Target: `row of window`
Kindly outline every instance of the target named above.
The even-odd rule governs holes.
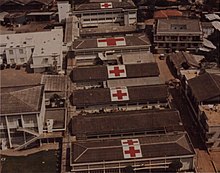
[[[108,17],[110,18],[98,18],[90,19],[92,18],[88,19],[82,19],[85,21],[92,21],[105,20],[114,20],[115,18],[114,17],[112,18]],[[117,19],[124,19],[123,15],[122,17],[117,17]]]
[[[23,49],[19,49],[19,53],[22,54],[24,54],[24,50]],[[12,54],[10,55],[14,54],[14,50],[11,50],[10,48],[9,53],[10,54]]]
[[[102,13],[91,13],[87,14],[89,13],[85,14],[82,14],[81,17],[83,16],[87,16],[98,15],[113,14],[123,14],[120,12],[104,12],[106,13],[100,12]],[[135,12],[129,12],[130,15],[135,14],[137,13]],[[79,15],[75,15],[78,17],[79,17]]]

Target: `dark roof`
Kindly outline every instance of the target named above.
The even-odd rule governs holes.
[[[54,123],[53,121],[53,129],[58,129],[60,130],[65,128],[65,123],[66,109],[64,108],[54,108],[50,109],[48,107],[45,113],[45,122],[50,119],[53,119]],[[46,127],[47,126],[43,127],[46,128]]]
[[[100,6],[100,2],[83,3],[77,6],[76,7],[74,10],[75,11],[81,11],[85,12],[87,10],[102,10],[104,11],[113,9],[117,8],[128,9],[136,9],[136,7],[132,1],[130,0],[130,1],[114,2],[115,1],[111,2],[111,0],[109,1],[108,0],[108,4],[110,2],[112,3],[112,8],[107,8],[101,9]]]
[[[33,2],[36,2],[41,3],[47,5],[53,2],[53,0],[1,0],[0,2],[0,6],[1,6],[7,3],[11,2],[16,4],[25,5],[29,4]]]
[[[155,34],[164,34],[164,32],[167,33],[172,34],[172,33],[176,35],[177,32],[182,33],[197,33],[197,34],[202,32],[200,24],[200,21],[196,19],[181,19],[177,18],[179,19],[158,19],[157,26],[157,33]]]
[[[191,144],[190,144],[188,136],[185,134],[175,134],[171,135],[164,135],[152,136],[137,138],[139,139],[142,155],[142,159],[158,158],[165,157],[174,157],[179,158],[179,156],[194,155],[195,153]],[[76,142],[72,143],[72,148],[71,155],[72,159],[72,164],[83,163],[88,163],[99,164],[95,162],[107,163],[109,161],[114,161],[127,160],[129,159],[124,159],[123,155],[123,151],[120,139],[115,139],[111,140],[100,140],[94,141]]]
[[[1,104],[0,102],[1,106],[1,115],[10,114],[19,114],[31,112],[40,112],[41,105],[42,101],[43,93],[43,86],[33,86],[35,87],[31,87],[24,89],[22,89],[14,91],[1,93]]]
[[[192,95],[196,98],[198,102],[206,101],[206,100],[214,98],[220,96],[220,75],[211,74],[207,73],[201,75],[196,77],[189,80],[188,81],[189,87],[190,87],[192,91]]]
[[[94,66],[92,67],[79,67],[73,68],[72,72],[71,72],[70,76],[73,82],[87,81],[104,81],[108,80],[108,74],[107,67],[105,66]],[[141,64],[129,64],[125,65],[126,72],[127,76],[127,78],[146,77],[160,76],[159,75],[159,69],[157,63],[143,63]]]
[[[120,101],[119,100],[120,104],[131,103],[139,103],[156,102],[158,101],[163,102],[167,102],[168,91],[166,85],[156,85],[152,86],[143,86],[131,87],[127,87],[128,90],[129,100],[125,101]],[[73,94],[72,94],[70,99],[73,105],[78,106],[83,106],[102,105],[112,104],[115,103],[116,105],[117,101],[112,103],[111,98],[110,89],[108,88],[94,88],[96,89],[77,90],[73,91]]]
[[[148,38],[145,34],[133,34],[123,37],[125,38],[126,46],[115,46],[101,47],[103,48],[98,47],[97,43],[97,39],[96,38],[78,39],[73,42],[72,47],[73,50],[88,49],[110,49],[121,48],[119,49],[125,48],[125,49],[130,47],[133,46],[150,46],[150,42]]]
[[[182,67],[183,63],[185,63],[189,66],[199,68],[200,66],[200,64],[198,63],[193,55],[185,52],[180,52],[176,53],[173,53],[170,55],[169,56],[170,59],[173,63],[176,69],[180,69]]]
[[[132,111],[120,112],[100,114],[94,114],[83,116],[77,116],[72,118],[72,134],[78,138],[86,136],[111,135],[112,134],[135,133],[136,132],[158,132],[158,134],[160,130],[163,134],[164,132],[183,131],[184,129],[178,111],[174,110],[143,110],[141,111]]]

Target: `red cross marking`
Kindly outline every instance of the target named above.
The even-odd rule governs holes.
[[[105,38],[107,39],[99,40],[97,41],[100,42],[107,42],[108,47],[109,46],[113,46],[117,45],[117,41],[124,41],[124,38]]]
[[[120,73],[124,73],[126,71],[123,69],[119,69],[119,67],[114,67],[114,70],[110,70],[109,72],[111,73],[109,74],[114,73],[115,76],[120,76]]]
[[[111,4],[106,3],[102,4],[102,6],[103,8],[107,8],[111,6]]]
[[[128,140],[125,142],[123,142],[123,144],[134,145],[136,142],[138,145],[138,141]]]
[[[122,91],[121,90],[117,90],[117,93],[113,94],[113,97],[117,97],[119,101],[120,100],[123,99],[123,96],[127,96],[127,93],[122,93]]]
[[[130,157],[136,157],[136,153],[140,153],[140,150],[134,150],[136,149],[132,146],[128,148],[130,149],[128,150],[127,151],[126,149],[125,154],[130,154]]]

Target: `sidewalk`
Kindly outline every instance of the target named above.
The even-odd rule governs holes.
[[[12,156],[25,156],[36,153],[42,151],[52,150],[56,150],[59,149],[59,145],[57,144],[41,144],[43,145],[37,148],[27,149],[28,150],[15,151],[14,149],[10,149],[6,150],[0,152],[1,155]]]

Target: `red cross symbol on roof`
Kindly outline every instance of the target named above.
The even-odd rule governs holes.
[[[116,46],[117,45],[117,41],[124,41],[124,38],[105,38],[107,39],[99,40],[97,41],[100,42],[106,42],[108,46]]]
[[[105,3],[101,5],[103,8],[107,8],[111,6],[111,4],[107,3]]]
[[[120,100],[123,99],[123,96],[127,96],[127,93],[122,93],[122,91],[121,90],[117,90],[117,93],[113,94],[113,97],[117,97],[119,101]]]
[[[136,154],[140,153],[140,150],[134,150],[136,149],[132,146],[128,148],[130,149],[125,151],[124,150],[125,154],[129,154],[131,158],[132,157],[136,157]]]
[[[128,140],[125,142],[124,140],[123,144],[134,145],[134,144],[138,144],[138,141],[135,141],[131,139],[129,140]]]
[[[109,72],[111,73],[109,74],[114,73],[115,76],[120,76],[120,73],[124,73],[126,71],[123,69],[119,69],[119,67],[114,67],[114,70],[110,70]]]

